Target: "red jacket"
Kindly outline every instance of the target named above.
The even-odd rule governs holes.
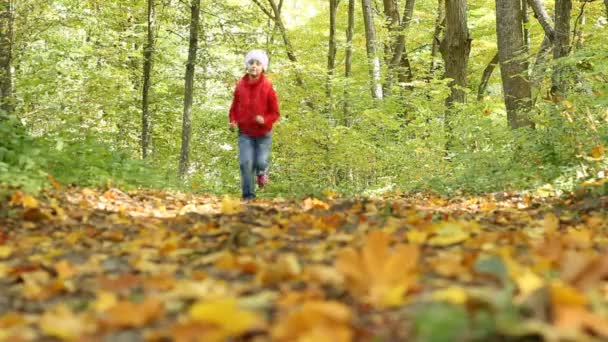
[[[240,131],[245,134],[254,137],[260,137],[266,134],[271,130],[274,123],[279,117],[279,107],[276,93],[273,88],[271,81],[262,73],[258,79],[251,82],[248,75],[243,76],[237,83],[229,115],[229,121],[237,123]],[[264,124],[260,124],[255,121],[255,115],[262,115],[264,118]]]

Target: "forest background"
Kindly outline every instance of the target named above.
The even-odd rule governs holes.
[[[220,194],[239,194],[239,181],[235,132],[228,131],[227,114],[235,83],[243,73],[243,55],[252,48],[262,48],[270,54],[269,74],[280,97],[282,118],[275,128],[271,176],[272,184],[262,196],[307,195],[330,191],[352,194],[426,190],[446,194],[537,188],[560,192],[582,187],[606,193],[608,122],[608,1],[496,1],[455,1],[431,0],[385,1],[207,0],[54,1],[21,0],[0,2],[0,55],[2,103],[0,122],[0,184],[34,191],[56,182],[81,186],[118,185],[124,187],[175,188]]]

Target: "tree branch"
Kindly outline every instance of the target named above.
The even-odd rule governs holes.
[[[528,3],[533,10],[535,16],[541,25],[547,37],[553,42],[555,35],[555,30],[551,24],[551,20],[545,9],[540,1],[541,0],[527,0]]]
[[[275,18],[270,11],[263,6],[259,1],[260,0],[253,0],[254,3],[270,18],[274,20],[276,20]]]

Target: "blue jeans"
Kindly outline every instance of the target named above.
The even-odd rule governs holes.
[[[261,137],[252,137],[239,132],[238,142],[239,148],[239,163],[241,175],[242,195],[243,199],[248,199],[255,198],[255,189],[254,176],[265,174],[268,168],[271,144],[272,142],[272,132],[269,132],[265,135]]]

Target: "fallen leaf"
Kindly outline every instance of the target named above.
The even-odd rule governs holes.
[[[163,312],[163,308],[160,302],[151,298],[147,298],[141,303],[134,303],[130,301],[120,301],[105,311],[101,319],[104,325],[111,328],[137,328],[142,326],[159,317]]]
[[[433,227],[434,235],[431,236],[427,243],[432,246],[447,246],[460,243],[466,241],[470,236],[469,227],[469,223],[457,222],[441,222]]]
[[[273,340],[283,342],[293,341],[328,342],[350,342],[353,338],[353,332],[351,327],[352,313],[348,307],[338,302],[328,301],[312,301],[304,303],[301,307],[295,308],[286,316],[279,321],[272,330],[272,336]]]
[[[258,325],[260,321],[253,312],[240,309],[235,298],[220,298],[211,300],[203,300],[196,303],[189,309],[189,315],[192,320],[198,322],[212,325],[217,328],[221,340],[231,337],[235,337]]]
[[[235,214],[239,213],[243,211],[243,206],[240,200],[231,198],[227,196],[222,199],[221,206],[221,212],[228,215]]]
[[[45,312],[38,323],[39,327],[46,335],[66,341],[70,341],[78,339],[87,333],[93,332],[96,328],[94,324],[86,319],[84,316],[74,314],[66,305],[60,305],[50,310]]]
[[[554,308],[554,324],[558,329],[579,331],[582,332],[588,329],[598,336],[602,339],[608,339],[608,319],[605,318],[590,312],[586,308],[575,306],[558,306]]]
[[[382,231],[373,231],[367,237],[363,246],[359,252],[349,247],[337,254],[336,267],[344,276],[347,287],[354,295],[381,307],[396,306],[402,304],[404,300],[404,295],[416,280],[416,269],[420,252],[419,247],[412,245],[397,245],[392,251],[389,245],[390,237]]]

